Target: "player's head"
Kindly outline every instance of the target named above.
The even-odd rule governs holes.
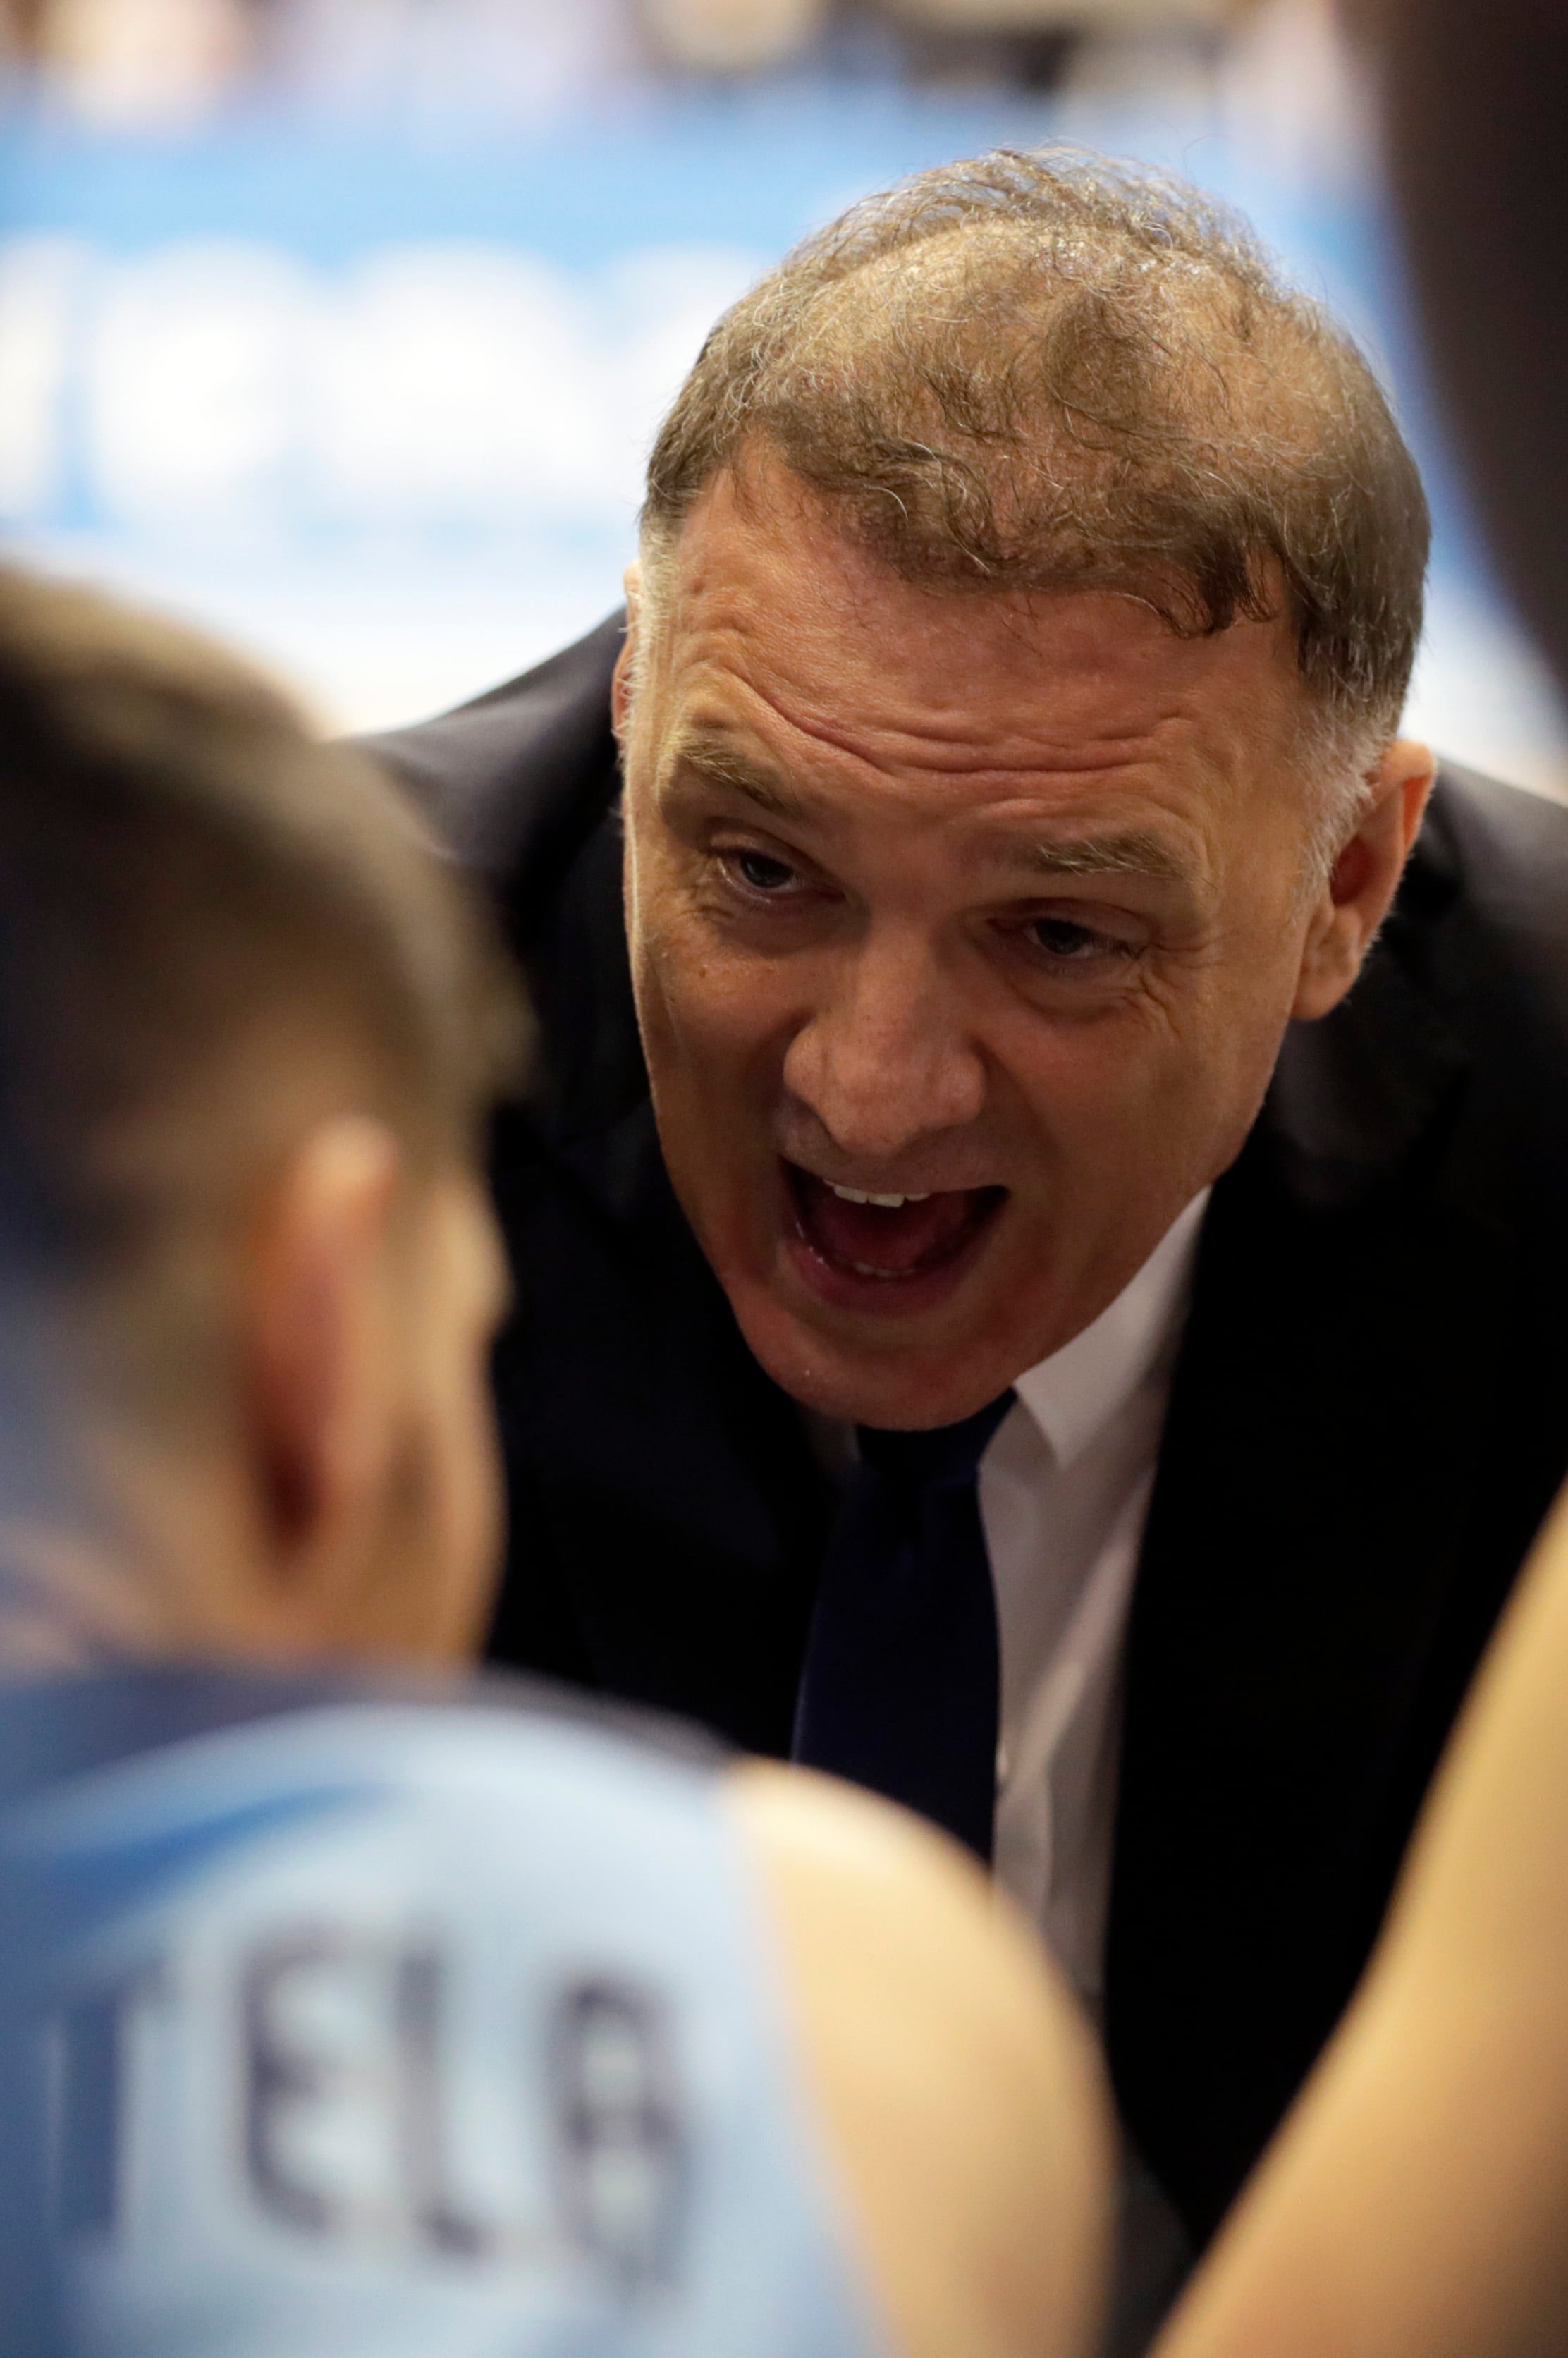
[[[470,1645],[488,1600],[498,1505],[484,1354],[501,1293],[500,1259],[476,1164],[478,1133],[517,1019],[469,909],[380,776],[354,757],[318,746],[272,689],[200,641],[90,596],[0,574],[0,1653],[14,1666],[123,1653],[454,1652]]]

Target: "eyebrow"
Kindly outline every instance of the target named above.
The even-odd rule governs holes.
[[[1150,830],[1135,829],[1109,835],[1006,843],[1002,855],[1011,863],[1040,876],[1101,876],[1139,875],[1173,882],[1184,881],[1187,871],[1161,837]]]
[[[808,799],[791,789],[767,767],[757,763],[725,739],[707,732],[687,730],[678,734],[669,754],[670,765],[687,769],[712,784],[738,792],[773,817],[800,819],[811,815],[812,806]]]
[[[1089,837],[1026,839],[1000,831],[992,838],[994,855],[1004,864],[1039,877],[1143,876],[1174,883],[1185,881],[1187,871],[1160,835],[1144,828]],[[771,816],[797,821],[814,816],[814,803],[722,737],[704,730],[685,730],[676,737],[670,752],[671,766],[686,768],[710,783],[741,794]]]

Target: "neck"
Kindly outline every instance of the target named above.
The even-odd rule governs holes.
[[[70,1675],[118,1665],[229,1650],[237,1572],[250,1550],[243,1502],[211,1469],[193,1460],[167,1461],[159,1455],[101,1434],[44,1487],[36,1467],[0,1466],[0,1674],[9,1678]]]
[[[81,1673],[146,1657],[151,1649],[121,1589],[90,1551],[52,1534],[0,1525],[0,1674],[9,1678],[45,1677]]]

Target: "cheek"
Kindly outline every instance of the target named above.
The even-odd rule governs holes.
[[[1214,1028],[1222,1061],[1228,1043],[1228,1065],[1238,1088],[1251,1088],[1260,1098],[1271,1073],[1298,992],[1309,919],[1299,894],[1280,892],[1271,907],[1269,924],[1249,925],[1223,970]]]
[[[638,1013],[656,1105],[715,1103],[717,1110],[731,1119],[744,1108],[770,1108],[776,1092],[785,1050],[795,1022],[798,990],[785,961],[753,957],[725,943],[698,914],[681,907],[652,909],[644,903],[632,952]]]
[[[692,912],[690,888],[672,848],[656,837],[651,845],[634,837],[628,840],[625,901],[626,929],[639,1021],[650,1055],[665,1054],[692,1032],[700,1036],[710,1021],[708,1003],[713,995],[706,974],[705,940]]]
[[[1150,1141],[1162,1132],[1182,1153],[1195,1183],[1207,1184],[1234,1163],[1260,1111],[1288,1022],[1293,989],[1293,969],[1280,954],[1278,936],[1268,954],[1218,964],[1204,976],[1202,988],[1178,997],[1172,1014],[1170,1045],[1151,1094]]]
[[[1139,1175],[1157,1173],[1179,1184],[1202,1184],[1233,1157],[1256,1114],[1277,1053],[1289,1003],[1266,979],[1240,983],[1215,965],[1153,979],[1140,995],[1100,1021],[1022,1027],[1000,1058],[1023,1107],[1022,1117],[1051,1147],[1057,1181],[1076,1167],[1085,1186],[1116,1195]]]

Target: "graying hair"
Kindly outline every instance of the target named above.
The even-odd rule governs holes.
[[[1315,303],[1287,287],[1240,218],[1169,177],[1058,147],[1029,155],[1007,150],[931,171],[862,202],[800,245],[719,321],[662,427],[650,462],[643,525],[644,564],[653,590],[704,486],[747,452],[770,449],[902,578],[950,590],[1106,590],[1136,595],[1182,635],[1212,634],[1240,620],[1287,616],[1307,698],[1299,758],[1322,795],[1313,851],[1320,873],[1352,829],[1376,756],[1396,732],[1420,635],[1430,521],[1418,471],[1371,368],[1350,337]]]

